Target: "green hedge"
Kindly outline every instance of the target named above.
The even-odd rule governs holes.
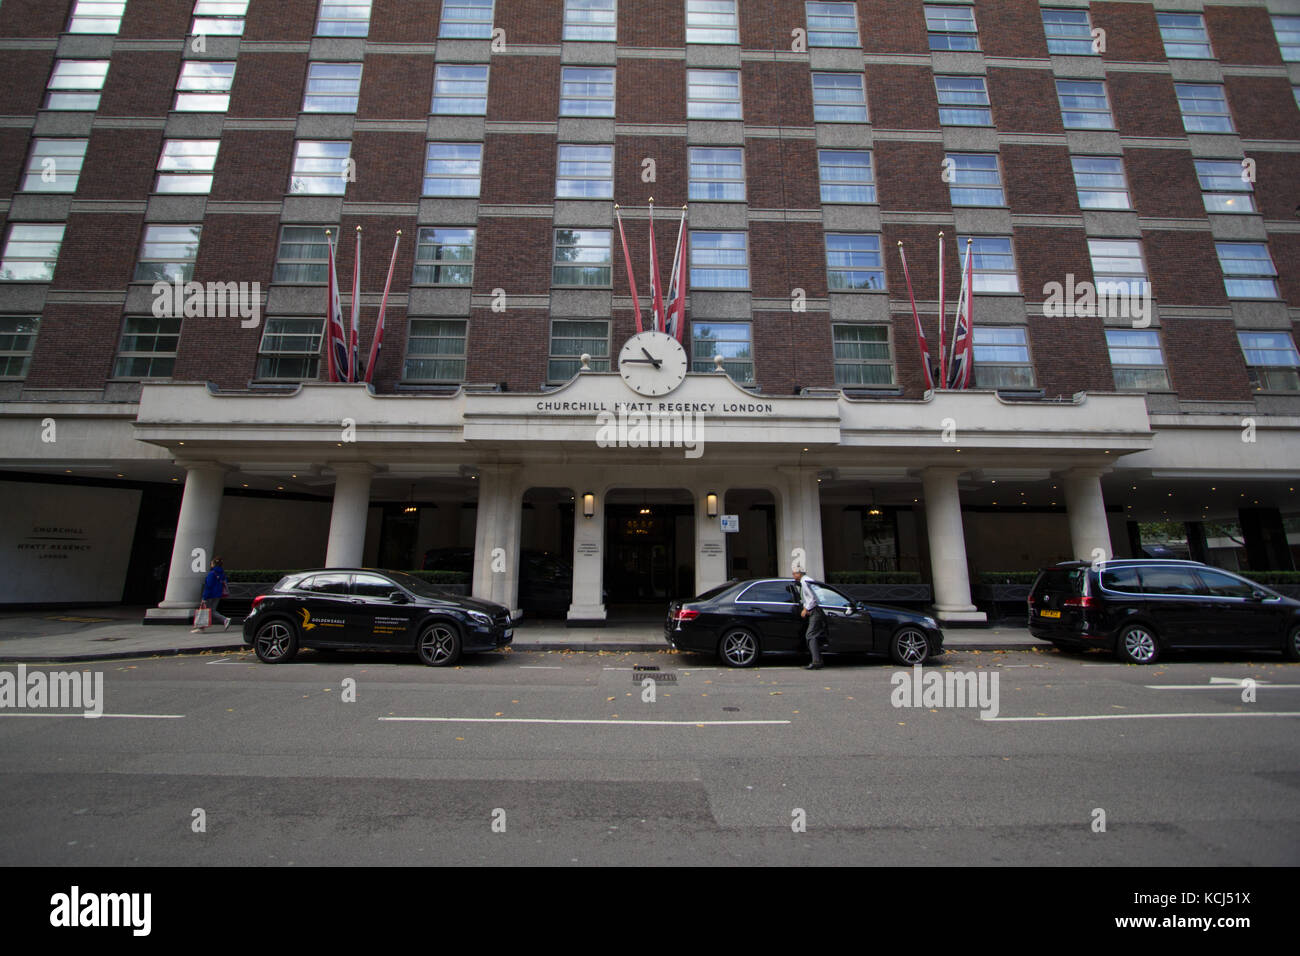
[[[1241,571],[1235,573],[1261,584],[1268,585],[1300,585],[1300,571]]]
[[[896,571],[835,571],[828,574],[828,584],[918,584],[922,583],[920,572]]]
[[[297,573],[298,569],[279,570],[267,569],[227,569],[227,577],[230,582],[242,583],[253,582],[276,582],[288,574]],[[405,572],[428,582],[442,584],[461,584],[469,582],[469,574],[465,572],[412,570]]]
[[[976,583],[983,585],[1032,584],[1039,573],[1036,569],[1031,571],[997,571],[981,572],[976,575]]]

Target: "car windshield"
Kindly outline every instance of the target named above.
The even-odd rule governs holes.
[[[385,571],[384,573],[395,582],[413,593],[423,597],[444,598],[448,596],[448,592],[438,587],[434,584],[412,575],[401,572]]]

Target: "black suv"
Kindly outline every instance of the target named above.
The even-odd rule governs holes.
[[[1167,649],[1246,649],[1281,650],[1290,660],[1300,659],[1300,603],[1233,573],[1192,561],[1161,559],[1117,559],[1093,563],[1064,562],[1040,571],[1027,600],[1030,634],[1062,648],[1110,648],[1122,661],[1150,665]]]

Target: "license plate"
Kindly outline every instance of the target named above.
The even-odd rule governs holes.
[[[1040,610],[1040,617],[1058,619],[1061,617],[1061,612],[1052,610]]]

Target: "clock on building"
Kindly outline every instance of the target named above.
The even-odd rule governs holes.
[[[684,347],[673,337],[660,331],[645,331],[628,338],[619,355],[618,369],[627,385],[639,394],[646,396],[660,396],[670,393],[681,384],[686,374],[688,362]]]

